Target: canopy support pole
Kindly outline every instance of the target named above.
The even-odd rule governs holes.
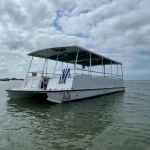
[[[53,79],[54,78],[55,72],[56,69],[59,56],[59,54],[60,50],[59,50],[56,61],[55,67],[53,75]]]
[[[46,65],[45,63],[46,69],[46,78],[47,76],[47,58],[46,61]]]
[[[75,71],[78,58],[79,50],[80,49],[78,49],[76,57],[76,60],[74,66],[74,77],[75,75]]]
[[[103,57],[102,60],[102,76],[104,76],[103,69]]]
[[[122,78],[123,80],[123,72],[122,63],[121,66]]]
[[[104,66],[104,78],[105,76],[105,64]]]
[[[111,78],[112,76],[112,60],[111,62]]]
[[[63,69],[63,61],[62,63],[62,71]]]
[[[91,74],[91,52],[90,54],[90,76]]]
[[[42,75],[43,77],[45,65],[46,63],[46,58],[43,66]]]
[[[117,78],[118,76],[118,63],[117,65]]]
[[[48,51],[47,49],[47,53],[46,64],[46,76],[47,78],[47,73],[48,61]]]
[[[33,60],[33,56],[32,56],[30,64],[27,72],[26,77],[27,77],[29,71]]]

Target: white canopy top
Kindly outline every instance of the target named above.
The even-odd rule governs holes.
[[[57,56],[58,57],[58,61],[70,63],[72,63],[74,64],[76,60],[76,56],[79,49],[77,64],[79,64],[83,66],[90,66],[90,55],[88,54],[91,54],[91,65],[94,66],[98,65],[102,65],[102,61],[103,63],[103,65],[117,64],[121,64],[121,63],[108,58],[96,53],[91,51],[75,45],[76,46],[70,46],[64,47],[66,46],[61,47],[57,47],[44,49],[33,52],[28,54],[30,56],[42,58],[54,60],[57,60]]]

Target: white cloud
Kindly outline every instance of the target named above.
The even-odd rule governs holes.
[[[30,59],[25,54],[38,49],[57,46],[77,45],[85,47],[117,60],[123,62],[126,76],[130,79],[136,67],[136,72],[141,72],[141,74],[149,74],[150,67],[148,66],[149,62],[150,48],[150,19],[150,14],[149,10],[150,2],[149,0],[94,0],[87,0],[74,1],[66,0],[37,0],[39,1],[31,0],[9,0],[5,1],[0,1],[0,59],[2,60],[0,64],[0,76],[16,76],[20,77],[24,76]],[[142,68],[142,62],[144,62],[146,67]],[[12,63],[14,67],[12,69],[11,65]]]

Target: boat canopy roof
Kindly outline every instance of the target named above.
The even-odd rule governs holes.
[[[90,66],[90,55],[88,54],[91,54],[91,66],[102,65],[102,61],[103,63],[103,65],[117,64],[121,64],[121,63],[108,58],[94,52],[88,50],[84,48],[74,45],[75,46],[57,47],[44,49],[33,52],[28,54],[30,56],[42,58],[54,60],[57,60],[58,57],[58,61],[64,62],[66,63],[70,63],[74,64],[75,63],[78,50],[79,50],[77,62],[77,64],[79,64],[83,66]]]

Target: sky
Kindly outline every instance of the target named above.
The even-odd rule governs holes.
[[[0,77],[13,77],[24,78],[26,74],[31,58],[27,54],[36,50],[58,46],[63,46],[78,45],[121,62],[123,63],[124,77],[127,80],[150,80],[150,4],[150,0],[0,0]],[[53,66],[53,62],[50,66]]]

